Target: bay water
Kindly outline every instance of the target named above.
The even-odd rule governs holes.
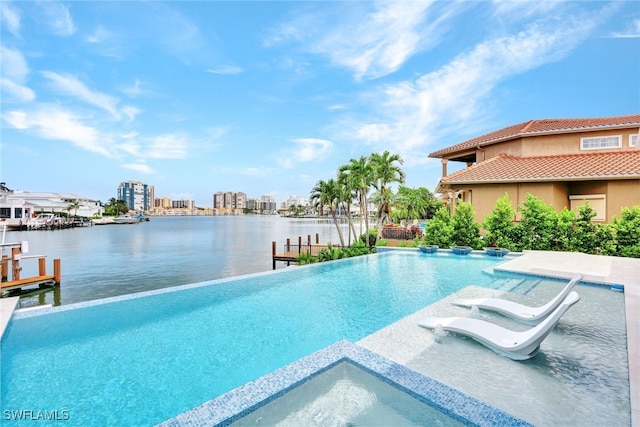
[[[305,243],[310,234],[313,244],[318,233],[320,243],[339,243],[338,231],[331,219],[303,219],[257,215],[235,216],[151,217],[150,221],[137,224],[116,224],[58,230],[10,231],[5,236],[6,242],[17,242],[25,240],[29,242],[29,255],[47,255],[47,273],[52,274],[54,258],[61,259],[62,280],[60,290],[22,298],[19,305],[23,308],[43,304],[61,305],[138,292],[272,270],[272,241],[277,243],[277,252],[283,252],[287,237],[297,245],[299,235]],[[26,259],[21,262],[23,269],[20,275],[24,278],[37,275],[37,260]],[[347,223],[341,225],[346,240]],[[287,263],[277,262],[277,268],[285,268]]]

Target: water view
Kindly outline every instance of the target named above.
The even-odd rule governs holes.
[[[288,238],[297,243],[298,235],[305,241],[310,234],[315,242],[315,234],[319,233],[320,243],[339,242],[337,229],[329,219],[294,219],[275,216],[215,216],[211,217],[152,217],[149,222],[124,225],[107,225],[61,230],[7,232],[5,240],[9,242],[29,240],[30,255],[46,255],[48,272],[54,258],[60,258],[62,265],[62,280],[59,296],[53,292],[21,299],[21,307],[43,304],[67,304],[161,288],[272,270],[271,249],[272,241],[276,241],[280,252]],[[24,260],[22,278],[37,274],[37,261]],[[284,268],[287,264],[279,262],[276,268]]]

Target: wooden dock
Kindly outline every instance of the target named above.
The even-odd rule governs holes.
[[[34,286],[42,287],[48,285],[59,287],[61,280],[61,264],[60,259],[53,259],[53,274],[47,274],[46,269],[46,256],[41,255],[27,256],[22,254],[23,243],[3,243],[1,247],[11,247],[11,257],[3,255],[1,261],[1,273],[0,290],[15,290],[27,287]],[[21,278],[21,269],[20,262],[28,259],[37,259],[38,263],[38,275],[33,277]],[[9,267],[11,264],[11,280],[9,280]]]
[[[291,244],[291,239],[287,239],[283,247],[283,251],[278,253],[277,250],[277,244],[274,240],[272,243],[272,269],[276,270],[276,262],[286,262],[288,267],[292,261],[295,263],[300,255],[305,254],[316,256],[324,249],[328,247],[328,244],[319,244],[319,234],[316,232],[315,239],[315,244],[311,244],[311,235],[307,235],[307,241],[303,243],[301,235],[299,236],[297,245],[295,244]],[[332,243],[331,247],[340,247],[340,244],[334,245]]]

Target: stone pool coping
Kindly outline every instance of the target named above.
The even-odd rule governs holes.
[[[480,426],[531,426],[526,421],[522,420],[408,368],[383,357],[378,354],[345,340],[343,340],[244,385],[158,425],[168,427],[206,425],[221,426],[229,425],[290,391],[341,362],[349,362],[413,397],[439,410],[446,415],[463,423]]]

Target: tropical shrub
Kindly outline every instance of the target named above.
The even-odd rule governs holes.
[[[622,208],[620,220],[615,216],[613,222],[613,227],[615,231],[616,247],[616,255],[627,257],[640,257],[640,206],[635,206],[632,208]]]
[[[573,247],[574,235],[576,227],[576,216],[574,212],[564,207],[556,216],[556,229],[554,234],[553,245],[554,250],[563,251],[571,251]]]
[[[522,240],[513,240],[517,250],[529,249],[536,250],[552,250],[553,231],[555,227],[556,217],[556,213],[552,206],[546,204],[541,200],[528,193],[521,209],[522,215],[521,221],[516,227]]]
[[[512,250],[514,247],[510,238],[510,231],[514,226],[513,222],[516,210],[512,207],[507,193],[497,200],[492,213],[486,217],[483,226],[486,231],[486,239],[489,246],[493,246],[505,248]]]
[[[316,257],[308,253],[301,253],[297,258],[297,265],[303,265],[310,264],[318,262],[317,261]]]
[[[330,244],[325,248],[324,248],[318,253],[317,258],[318,262],[322,262],[340,259],[345,257],[343,251],[339,248],[335,248]]]
[[[475,213],[472,208],[471,204],[465,202],[461,202],[456,206],[456,211],[451,220],[451,244],[459,246],[469,246],[475,249],[479,249],[482,245],[479,236],[480,226],[475,220]]]
[[[449,248],[451,245],[451,236],[453,231],[451,221],[451,216],[449,212],[449,208],[446,206],[442,206],[435,214],[433,218],[427,222],[423,240],[424,244],[429,245],[436,245],[442,248]]]

